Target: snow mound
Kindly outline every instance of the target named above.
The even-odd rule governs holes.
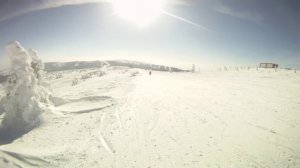
[[[79,114],[92,112],[97,111],[99,111],[105,108],[110,107],[114,105],[114,101],[111,97],[105,96],[91,96],[89,97],[83,97],[79,99],[70,99],[66,100],[65,99],[66,103],[59,106],[60,111],[61,111],[64,113],[70,114],[71,113]]]
[[[5,114],[0,127],[0,143],[6,143],[16,138],[26,132],[32,129],[39,124],[41,120],[40,115],[43,110],[43,103],[49,103],[49,90],[42,85],[41,77],[43,65],[41,60],[37,57],[37,52],[33,50],[26,50],[21,46],[19,42],[11,42],[6,47],[6,54],[9,59],[10,65],[11,65],[9,75],[7,81],[4,85],[6,96],[2,98],[1,103],[3,107]]]
[[[0,150],[0,156],[3,156],[1,157],[0,158],[0,167],[14,168],[25,167],[43,167],[49,163],[38,157],[25,154],[22,154],[8,151],[2,150]]]

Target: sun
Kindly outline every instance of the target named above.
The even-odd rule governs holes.
[[[162,12],[162,9],[165,3],[165,0],[112,0],[113,7],[114,9],[114,13],[119,17],[134,23],[140,27],[144,27],[148,25],[154,21],[159,17]]]

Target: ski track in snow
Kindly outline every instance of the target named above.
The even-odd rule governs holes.
[[[65,99],[66,101],[55,108],[56,112],[44,114],[44,122],[42,126],[30,132],[11,144],[0,146],[0,165],[9,160],[16,167],[83,167],[103,167],[124,168],[129,167],[144,168],[175,168],[224,167],[233,168],[237,167],[278,168],[286,167],[296,168],[300,166],[300,103],[300,76],[289,71],[272,72],[268,71],[210,72],[197,74],[183,73],[153,72],[152,76],[147,75],[147,71],[134,69],[106,67],[107,74],[99,78],[93,78],[82,81],[77,86],[71,86],[71,81],[82,72],[66,71],[61,79],[52,79],[52,85],[55,96]],[[134,77],[130,76],[137,71],[140,75]]]

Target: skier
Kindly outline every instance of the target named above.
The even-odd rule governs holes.
[[[149,75],[153,74],[152,73],[150,69],[149,71]]]

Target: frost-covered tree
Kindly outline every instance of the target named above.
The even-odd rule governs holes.
[[[51,103],[50,99],[50,95],[51,95],[48,83],[45,83],[43,78],[44,74],[44,65],[42,61],[38,56],[38,52],[36,50],[30,49],[29,48],[28,52],[30,56],[31,60],[31,67],[33,70],[34,76],[36,77],[37,81],[37,85],[36,90],[38,94],[36,94],[38,100],[44,103]]]
[[[58,79],[63,78],[63,74],[61,73],[57,73],[55,77],[55,79]]]
[[[192,67],[191,72],[193,72],[194,74],[195,70],[195,64],[192,64]]]
[[[10,67],[11,67],[9,76],[5,86],[6,95],[1,101],[3,104],[5,114],[2,122],[0,127],[1,131],[0,134],[4,132],[14,134],[14,132],[18,132],[27,131],[35,127],[40,121],[40,116],[43,110],[43,103],[49,103],[49,97],[50,93],[48,89],[43,86],[42,80],[42,74],[43,66],[42,62],[38,57],[36,51],[32,50],[26,50],[21,46],[19,42],[11,42],[6,47],[6,54],[10,61]]]
[[[71,86],[74,86],[79,84],[79,82],[78,78],[74,78],[72,82]]]

